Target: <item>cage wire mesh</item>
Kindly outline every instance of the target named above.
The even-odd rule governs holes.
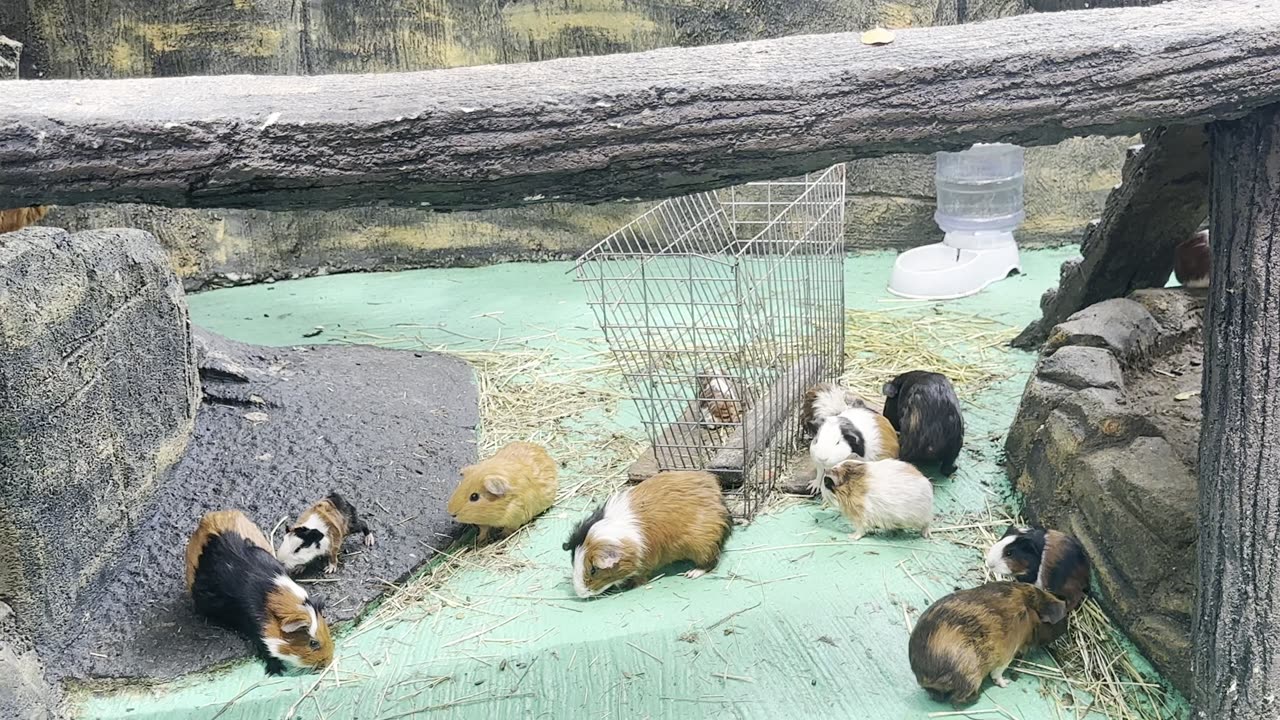
[[[765,504],[799,444],[798,405],[805,389],[814,381],[838,377],[843,370],[845,166],[836,166],[798,178],[755,183],[665,200],[648,210],[583,254],[577,264],[577,279],[587,285],[593,310],[630,389],[660,470],[708,469],[720,476],[735,514],[749,519]]]

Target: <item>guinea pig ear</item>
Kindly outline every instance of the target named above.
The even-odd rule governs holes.
[[[1046,594],[1045,603],[1042,607],[1039,613],[1041,621],[1048,624],[1055,624],[1065,619],[1067,612],[1065,603],[1055,597]]]
[[[289,634],[299,632],[310,627],[310,622],[309,618],[304,618],[298,619],[296,618],[281,624],[281,629],[284,633]]]
[[[484,479],[483,485],[486,491],[493,495],[501,497],[509,491],[510,487],[505,478],[495,475],[490,475]]]
[[[593,565],[598,568],[607,569],[615,567],[622,557],[622,550],[620,546],[614,545],[605,545],[597,553]]]
[[[882,394],[887,398],[893,398],[897,395],[898,387],[893,383],[888,381],[882,388]]]

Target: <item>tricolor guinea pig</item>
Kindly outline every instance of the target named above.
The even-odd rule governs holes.
[[[1201,230],[1181,242],[1175,247],[1174,258],[1174,275],[1181,285],[1188,288],[1207,288],[1210,280],[1212,256],[1208,230]]]
[[[287,529],[276,552],[277,559],[292,573],[302,572],[322,559],[328,559],[323,570],[327,575],[337,571],[338,559],[343,543],[347,537],[358,533],[362,534],[365,547],[372,547],[375,541],[374,536],[368,526],[359,516],[355,508],[335,491],[300,515],[294,525]]]
[[[859,540],[868,532],[876,530],[919,530],[924,538],[928,538],[933,512],[933,487],[929,480],[912,465],[895,459],[887,459],[871,462],[851,458],[826,471],[822,492],[823,498],[837,507],[853,527],[852,540]]]
[[[657,571],[673,563],[691,560],[695,567],[683,574],[690,579],[700,577],[716,567],[724,544],[732,529],[732,518],[725,504],[717,478],[710,473],[697,471],[672,471],[660,473],[615,494],[577,525],[563,548],[570,552],[573,563],[573,582],[576,594],[583,599],[596,596],[615,586],[630,582],[634,586],[643,585]]]
[[[1091,563],[1086,551],[1076,538],[1056,530],[1010,526],[1002,538],[991,547],[986,556],[986,565],[998,576],[1012,577],[1021,582],[1032,584],[1064,600],[1068,614],[1074,612],[1084,601],[1090,591]],[[1066,624],[1065,620],[1042,629],[1039,642],[1044,645],[1066,632]]]
[[[816,472],[810,488],[815,493],[820,492],[825,474],[829,470],[845,460],[852,458],[874,461],[898,457],[899,449],[897,434],[886,418],[867,407],[848,408],[837,415],[825,419],[810,443],[810,456]]]
[[[186,546],[186,585],[197,612],[253,641],[270,674],[280,674],[287,667],[317,669],[327,666],[333,658],[334,646],[327,624],[322,614],[322,603],[291,579],[284,567],[276,558],[266,537],[257,526],[239,511],[220,511],[205,514]]]
[[[955,462],[962,448],[964,428],[959,401],[949,380],[941,374],[924,371],[911,371],[900,375],[883,387],[885,397],[884,414],[898,434],[899,458],[915,464],[938,462],[943,475],[951,475],[956,469]]]
[[[447,511],[459,522],[476,525],[479,529],[478,541],[483,542],[508,535],[546,510],[553,504],[558,489],[557,464],[541,446],[527,442],[514,442],[505,446],[492,456],[461,469],[461,480],[447,504]]]
[[[936,701],[964,705],[976,700],[985,678],[989,676],[997,686],[1004,687],[1010,682],[1002,674],[1016,656],[1036,643],[1038,629],[1041,625],[1059,623],[1066,615],[1066,608],[1061,600],[1033,585],[1016,582],[996,582],[946,595],[929,607],[920,617],[910,635],[908,651],[910,665],[919,685]]]
[[[12,232],[33,224],[44,218],[50,210],[50,206],[37,206],[0,210],[0,233]]]
[[[709,430],[728,424],[736,424],[742,421],[742,398],[737,384],[732,377],[725,373],[715,370],[698,374],[696,380],[698,387],[698,397],[703,426]]]
[[[856,408],[866,408],[865,402],[853,392],[835,383],[822,382],[811,386],[806,392],[802,401],[799,421],[806,438],[812,439],[818,432],[824,421],[845,411]]]

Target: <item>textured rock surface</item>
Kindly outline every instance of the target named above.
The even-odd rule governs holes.
[[[249,647],[237,637],[194,616],[183,586],[181,553],[200,516],[212,509],[241,508],[268,533],[282,520],[291,519],[333,489],[343,493],[370,523],[379,544],[369,551],[350,541],[336,576],[310,588],[328,601],[325,613],[330,622],[349,620],[385,590],[384,581],[398,582],[462,532],[444,510],[459,467],[474,460],[478,406],[472,371],[467,364],[446,356],[362,347],[319,346],[289,349],[247,346],[198,330],[195,337],[204,394],[191,444],[181,461],[158,483],[154,500],[138,509],[143,520],[129,537],[124,550],[102,573],[75,611],[96,621],[75,631],[41,637],[40,646],[52,676],[73,678],[170,677],[248,655]]]
[[[1049,344],[1024,392],[1020,409],[1006,440],[1007,469],[1025,498],[1027,515],[1041,523],[1074,532],[1088,548],[1095,565],[1099,598],[1140,647],[1184,692],[1190,690],[1190,618],[1195,569],[1197,460],[1200,414],[1198,393],[1203,352],[1201,326],[1204,298],[1202,291],[1145,290],[1129,299],[1108,300],[1077,313],[1052,331]]]
[[[52,720],[57,716],[58,692],[45,681],[43,668],[32,646],[17,633],[16,620],[6,603],[0,602],[0,718],[7,720]]]
[[[19,67],[22,45],[17,41],[0,34],[0,80],[9,80],[18,78]]]
[[[74,611],[77,599],[106,561],[118,555],[126,533],[142,519],[139,511],[155,494],[158,477],[179,459],[193,428],[199,389],[184,294],[155,238],[136,230],[95,231],[73,234],[50,228],[32,228],[0,236],[0,594],[13,605],[22,628],[34,635],[59,632],[80,622]]]

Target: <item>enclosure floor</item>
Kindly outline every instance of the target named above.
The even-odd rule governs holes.
[[[953,710],[930,701],[916,686],[907,662],[906,615],[916,618],[932,599],[980,581],[979,552],[938,539],[886,535],[849,544],[847,523],[834,512],[807,502],[767,514],[733,534],[718,572],[703,578],[663,577],[645,587],[591,601],[575,600],[569,579],[570,559],[560,545],[586,506],[555,507],[512,543],[509,567],[460,569],[439,592],[460,606],[433,614],[405,614],[394,624],[348,630],[339,643],[339,672],[318,685],[315,676],[265,678],[260,665],[250,663],[156,687],[84,692],[76,699],[81,717],[180,719],[254,720],[279,717],[315,685],[297,709],[296,717],[374,720],[423,715],[434,718],[675,718],[708,717],[899,719]],[[537,334],[550,327],[565,335],[597,336],[583,290],[571,281],[566,263],[332,277],[212,292],[189,298],[195,322],[244,342],[281,345],[334,340],[345,332],[442,323],[453,332],[475,338]],[[958,474],[938,484],[939,526],[1007,499],[1009,485],[997,460],[1033,356],[1010,352],[1013,374],[966,408],[967,443]],[[1075,250],[1024,252],[1025,274],[948,306],[1018,327],[1035,317],[1040,292],[1056,280],[1058,264]],[[988,687],[973,709],[976,717],[1075,718],[1033,677],[1022,675],[1006,689]],[[882,310],[890,297],[883,289],[893,254],[852,255],[846,264],[848,306]],[[326,332],[310,341],[301,336],[318,325]]]

